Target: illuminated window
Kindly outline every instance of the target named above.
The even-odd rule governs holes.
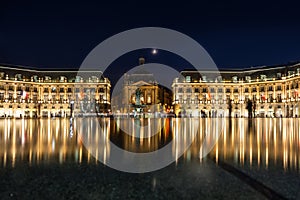
[[[247,102],[249,100],[249,96],[247,95],[245,95],[245,101]]]
[[[245,78],[246,82],[251,82],[251,77],[250,76],[246,76]]]
[[[191,76],[186,76],[186,82],[191,82]]]
[[[270,94],[268,96],[268,102],[272,102],[273,100],[273,96],[274,95]]]
[[[271,91],[273,91],[273,86],[269,86],[268,90]]]
[[[190,104],[191,102],[191,96],[189,94],[187,97],[187,102],[185,103]]]
[[[265,81],[267,78],[267,76],[262,74],[261,76],[260,74],[260,77],[261,81]]]
[[[147,98],[147,103],[150,104],[151,104],[151,95],[148,95]]]
[[[232,79],[232,80],[235,84],[236,82],[237,84],[238,78],[237,76],[233,76]]]
[[[183,99],[182,95],[179,95],[179,103],[183,103]]]
[[[281,102],[282,101],[281,94],[277,94],[277,99],[275,99],[279,102]]]
[[[260,88],[260,92],[264,92],[265,90],[264,86],[261,86]]]
[[[134,104],[136,100],[135,95],[132,95],[131,99],[131,103]]]

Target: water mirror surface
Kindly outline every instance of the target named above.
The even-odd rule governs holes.
[[[53,119],[0,119],[0,134],[1,198],[66,198],[70,197],[88,199],[111,198],[124,198],[131,199],[148,198],[202,198],[269,198],[260,188],[266,188],[272,195],[293,199],[299,198],[300,180],[300,118],[262,118],[248,119],[242,118],[224,119],[224,128],[219,136],[215,132],[215,124],[222,119],[206,118],[185,118],[139,119],[86,118],[74,121],[70,127],[70,120],[66,118],[57,118]],[[151,173],[137,174],[124,173],[110,168],[98,161],[93,155],[101,156],[104,161],[110,158],[110,141],[117,146],[127,151],[141,153],[151,152],[162,148],[173,140],[184,140],[192,135],[196,138],[185,153],[178,159],[170,165],[160,170]],[[218,136],[218,140],[208,155],[200,159],[202,144],[205,138],[209,140]],[[82,133],[88,136],[88,142],[103,145],[90,154],[91,149],[82,141]],[[155,135],[151,135],[151,127],[160,127]],[[175,156],[180,147],[173,145],[172,152]],[[121,127],[125,127],[126,131],[131,131],[133,134],[125,134]],[[137,123],[142,126],[138,130],[133,126]],[[102,131],[97,130],[100,123]],[[175,137],[180,133],[183,137]]]

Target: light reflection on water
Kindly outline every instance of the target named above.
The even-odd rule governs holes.
[[[21,162],[27,162],[31,165],[46,164],[53,162],[57,163],[72,162],[80,163],[83,162],[91,162],[91,156],[87,152],[79,136],[81,132],[86,132],[88,136],[88,140],[93,141],[98,144],[99,139],[103,141],[101,151],[96,151],[96,156],[103,156],[104,160],[110,156],[110,146],[108,140],[110,140],[120,147],[129,151],[136,152],[150,152],[161,148],[172,140],[180,138],[185,141],[185,137],[176,137],[176,134],[181,133],[188,136],[195,134],[194,125],[196,122],[200,124],[198,132],[191,147],[183,156],[184,160],[189,161],[198,159],[200,164],[203,162],[199,157],[202,142],[205,137],[210,140],[217,135],[212,132],[216,129],[214,125],[219,119],[211,119],[207,118],[193,119],[159,119],[156,122],[143,119],[138,122],[142,124],[160,123],[163,128],[157,135],[150,136],[151,128],[150,126],[137,130],[131,129],[136,132],[132,135],[124,134],[116,124],[121,122],[103,118],[99,119],[91,118],[86,119],[90,125],[83,127],[80,121],[74,121],[74,135],[70,137],[70,123],[69,119],[60,119],[0,119],[0,163],[1,167],[14,166]],[[300,164],[300,119],[296,118],[265,118],[247,119],[239,118],[237,119],[225,119],[225,127],[221,134],[217,143],[214,147],[209,156],[217,162],[221,160],[231,163],[236,163],[242,165],[246,164],[251,166],[268,168],[274,166],[288,170],[299,170]],[[128,119],[125,123],[136,123],[136,119]],[[101,124],[102,133],[99,134],[97,123]],[[179,147],[173,146],[173,152],[175,155]],[[149,137],[139,138],[136,136],[140,135],[147,136],[149,133]]]

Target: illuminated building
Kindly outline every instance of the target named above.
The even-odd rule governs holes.
[[[205,116],[213,116],[212,112],[217,114],[215,116],[248,117],[247,103],[250,101],[254,103],[252,107],[254,116],[267,117],[297,117],[300,113],[299,107],[300,93],[299,87],[300,75],[300,63],[292,63],[287,65],[254,67],[246,69],[224,70],[217,72],[207,70],[200,72],[191,70],[181,71],[182,77],[177,77],[174,81],[172,86],[173,90],[173,103],[176,114],[185,114],[189,116],[199,116],[202,114]],[[232,112],[229,112],[229,106],[232,106]]]
[[[135,111],[138,112],[146,113],[165,112],[169,112],[172,108],[171,106],[172,102],[172,91],[167,88],[160,85],[155,79],[154,75],[150,73],[145,70],[138,70],[132,73],[124,75],[124,82],[122,88],[122,95],[113,99],[113,106],[118,107],[113,110],[118,110],[122,113],[131,113]],[[145,62],[144,58],[140,58],[139,61],[141,67]]]
[[[76,70],[66,70],[60,69],[52,70],[48,70],[1,65],[0,68],[0,117],[40,117],[63,116],[71,116],[72,113],[95,113],[95,108],[98,107],[100,112],[107,112],[110,104],[110,81],[102,75],[102,72],[96,71],[92,71],[80,72],[80,77]]]

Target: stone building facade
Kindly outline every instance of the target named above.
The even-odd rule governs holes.
[[[30,68],[2,65],[0,68],[0,117],[43,117],[60,116],[64,117],[76,114],[86,114],[95,113],[96,109],[101,112],[106,112],[109,110],[110,102],[110,90],[111,86],[109,80],[103,76],[102,72],[96,71],[91,71],[81,72],[79,77],[76,70],[65,70],[61,69],[51,70],[45,70]]]
[[[286,65],[255,67],[244,69],[227,70],[213,71],[204,71],[200,72],[191,70],[186,70],[181,72],[181,77],[176,77],[172,85],[173,91],[173,104],[175,108],[175,113],[180,115],[198,116],[202,115],[206,116],[249,117],[249,111],[247,107],[248,102],[252,102],[252,108],[253,116],[268,117],[298,117],[300,114],[299,106],[300,100],[300,91],[299,87],[300,79],[300,63],[291,63]]]
[[[145,62],[144,58],[139,58],[139,66],[142,66],[139,69],[130,73],[125,73],[123,77],[122,91],[120,91],[119,95],[112,99],[112,107],[118,107],[112,109],[121,113],[135,113],[133,112],[142,113],[166,113],[172,111],[172,91],[169,89],[159,84],[156,80],[153,74],[148,72],[147,69],[141,68]]]

